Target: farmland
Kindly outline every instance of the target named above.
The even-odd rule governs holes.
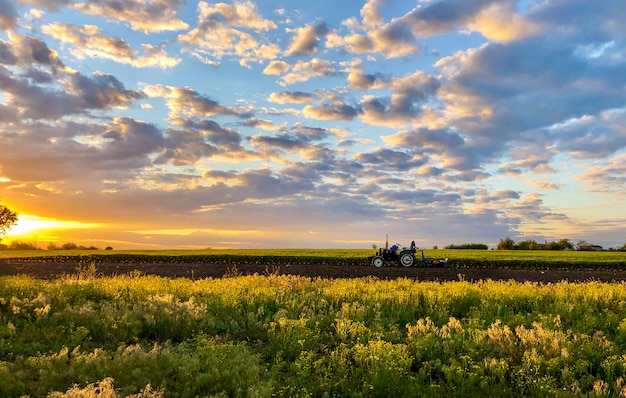
[[[498,251],[474,250],[425,250],[425,256],[436,258],[450,258],[446,268],[429,268],[388,266],[377,269],[369,264],[367,256],[374,254],[374,250],[307,250],[303,249],[277,250],[249,250],[161,251],[66,251],[58,250],[0,251],[0,275],[25,274],[41,278],[54,278],[75,273],[75,269],[93,265],[100,276],[124,275],[137,271],[150,275],[195,278],[219,277],[235,269],[243,275],[262,274],[269,271],[283,274],[313,277],[344,278],[367,277],[371,276],[384,279],[404,277],[422,280],[458,280],[460,274],[470,281],[483,279],[552,282],[563,280],[582,281],[593,279],[603,281],[626,280],[626,252]]]
[[[598,279],[623,280],[625,253],[524,253],[516,252],[426,251],[430,257],[454,256],[458,263],[448,268],[371,267],[363,262],[371,251],[334,253],[252,252],[197,252],[59,253],[55,256],[34,256],[30,251],[0,258],[0,373],[0,397],[94,395],[96,391],[109,396],[179,397],[208,396],[224,397],[387,396],[626,396],[626,282],[603,283]],[[523,264],[517,254],[529,255]]]

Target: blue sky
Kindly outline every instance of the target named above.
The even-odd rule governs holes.
[[[43,247],[54,241],[120,248],[368,247],[384,242],[385,234],[404,245],[415,239],[419,247],[477,242],[495,246],[501,238],[586,241],[609,248],[626,243],[625,173],[626,169],[626,19],[622,1],[520,1],[506,0],[372,1],[354,2],[324,1],[203,2],[123,0],[87,1],[49,0],[0,1],[0,200],[21,213],[21,221],[5,238],[32,241]]]

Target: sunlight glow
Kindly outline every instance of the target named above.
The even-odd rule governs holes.
[[[82,229],[97,228],[102,226],[102,224],[94,223],[87,223],[75,221],[59,220],[51,218],[47,218],[24,214],[20,214],[19,217],[18,222],[8,231],[7,236],[11,238],[26,237],[30,237],[37,234],[35,233],[42,230],[76,229]]]
[[[127,232],[131,232],[146,235],[203,235],[207,234],[224,235],[251,235],[249,234],[258,235],[264,234],[267,232],[256,230],[237,230],[215,229],[200,229],[180,228],[182,229],[137,230]]]

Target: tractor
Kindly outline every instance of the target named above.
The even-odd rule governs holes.
[[[381,267],[388,263],[396,263],[399,265],[406,267],[410,267],[414,265],[423,266],[445,266],[447,263],[447,258],[443,260],[433,259],[425,257],[422,249],[420,265],[415,255],[417,250],[416,248],[415,241],[412,241],[410,247],[404,247],[400,249],[400,245],[396,243],[389,248],[388,237],[387,235],[385,248],[380,248],[377,253],[373,256],[368,257],[369,262],[376,267]]]

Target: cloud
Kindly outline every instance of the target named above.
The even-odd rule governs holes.
[[[586,115],[579,118],[571,119],[550,129],[549,134],[558,140],[558,147],[572,156],[576,158],[587,159],[600,159],[605,158],[625,148],[626,148],[626,108],[613,109],[602,112],[596,116]]]
[[[484,36],[489,39],[494,41],[505,42],[522,39],[529,36],[541,33],[540,25],[525,16],[520,15],[516,13],[516,6],[515,2],[493,3],[486,6],[471,19],[467,25],[469,29],[480,32]]]
[[[173,58],[166,55],[165,51],[161,48],[156,48],[148,44],[142,44],[145,55],[139,56],[138,51],[132,49],[130,45],[121,39],[107,36],[97,27],[92,25],[86,25],[79,27],[68,24],[54,23],[42,26],[42,32],[62,42],[74,45],[74,49],[70,50],[73,55],[79,59],[83,59],[87,57],[100,58],[108,59],[113,61],[130,65],[134,67],[153,67],[168,68],[176,66],[181,60],[180,58]]]
[[[188,46],[190,52],[200,59],[207,63],[216,64],[225,56],[237,57],[241,59],[240,63],[245,66],[252,62],[258,62],[268,59],[274,59],[280,52],[280,48],[274,43],[261,43],[254,35],[277,28],[276,24],[272,21],[261,17],[258,13],[255,4],[250,1],[242,2],[235,2],[231,5],[223,3],[211,4],[200,0],[197,7],[198,15],[198,26],[185,33],[178,36],[178,40]]]
[[[282,85],[289,85],[307,81],[314,77],[319,77],[332,76],[336,74],[336,71],[334,67],[334,62],[318,58],[314,58],[309,61],[297,61],[295,65],[292,66],[291,71],[283,76],[280,81]]]
[[[282,128],[282,126],[277,125],[270,120],[265,119],[249,118],[244,121],[244,125],[247,126],[257,128],[268,131],[274,131],[278,130]]]
[[[148,97],[157,98],[163,98],[167,100],[167,105],[170,111],[169,116],[171,123],[178,125],[184,124],[185,120],[192,118],[209,117],[220,115],[240,115],[239,111],[233,108],[221,105],[216,101],[209,98],[188,87],[181,88],[177,87],[161,85],[148,85],[144,87],[144,91]]]
[[[161,148],[163,141],[161,131],[152,124],[121,117],[102,125],[58,121],[53,127],[48,123],[22,123],[11,133],[0,131],[0,142],[7,151],[2,160],[2,172],[12,180],[22,181],[23,185],[19,189],[34,195],[48,197],[53,194],[61,198],[67,193],[74,194],[81,190],[88,190],[93,186],[99,187],[104,179],[130,179],[135,171],[150,165],[149,155]]]
[[[351,72],[348,76],[347,81],[348,85],[351,89],[360,90],[367,90],[375,87],[379,78],[378,76],[370,74],[365,74],[357,72]]]
[[[146,33],[183,30],[188,28],[189,25],[179,19],[176,12],[185,2],[181,0],[101,0],[95,1],[89,0],[84,3],[78,3],[71,5],[76,9],[86,14],[102,17],[110,21],[119,21],[128,23],[132,29]]]
[[[218,154],[219,150],[216,146],[206,142],[204,135],[201,131],[190,129],[185,130],[175,129],[169,129],[164,143],[165,149],[155,160],[155,164],[161,164],[170,163],[175,166],[191,165],[203,159],[212,157]]]
[[[351,120],[357,116],[358,110],[354,107],[339,101],[335,101],[331,104],[324,104],[320,106],[315,105],[307,105],[304,107],[302,112],[305,117],[321,120]]]
[[[311,143],[323,140],[330,136],[336,135],[327,129],[311,127],[296,123],[288,131],[279,133],[273,136],[257,135],[250,137],[249,142],[255,147],[273,156],[280,156],[276,149],[283,150],[290,152],[311,149]]]
[[[269,101],[280,104],[295,103],[310,103],[314,97],[311,94],[303,92],[298,91],[296,92],[272,92],[268,98]]]
[[[40,67],[47,67],[54,74],[66,68],[60,59],[56,50],[52,49],[41,39],[14,34],[10,34],[8,43],[0,39],[0,57],[5,65],[14,65],[23,68]]]
[[[351,33],[343,36],[336,31],[328,32],[326,47],[331,48],[342,48],[349,53],[362,54],[381,54],[388,58],[397,58],[419,53],[419,46],[415,43],[417,39],[410,27],[403,18],[396,18],[386,24],[378,11],[381,1],[367,1],[361,9],[362,24],[354,18],[349,18],[342,23],[351,29]]]
[[[125,159],[137,157],[144,157],[152,153],[163,145],[164,140],[162,135],[157,126],[125,117],[122,117],[113,119],[113,122],[104,127],[107,129],[102,136],[105,140],[103,147],[104,155],[107,159]]]
[[[72,0],[20,0],[21,3],[32,4],[53,11],[58,11],[59,9],[72,3]]]
[[[296,35],[291,42],[286,52],[287,55],[310,55],[316,52],[319,44],[320,38],[328,33],[328,29],[326,23],[323,21],[316,24],[312,24],[305,27],[296,29],[295,31]]]
[[[103,110],[119,107],[126,107],[142,96],[139,92],[126,89],[122,83],[113,76],[99,72],[87,77],[64,66],[55,50],[49,48],[46,43],[39,39],[26,37],[19,35],[10,35],[10,42],[0,41],[0,57],[5,64],[17,67],[14,71],[0,68],[0,86],[5,91],[6,105],[18,107],[20,117],[32,119],[45,119],[54,120],[67,115],[85,114],[90,110]]]
[[[387,170],[407,171],[420,166],[424,164],[424,159],[419,156],[415,156],[408,152],[395,150],[384,148],[377,148],[374,152],[366,153],[361,153],[354,155],[354,159],[359,162],[377,167],[384,165]]]
[[[142,94],[136,91],[126,89],[122,83],[114,76],[99,72],[95,72],[92,77],[85,76],[79,73],[72,74],[67,87],[68,91],[76,97],[80,101],[79,106],[83,109],[109,109],[115,107],[125,107],[135,100],[142,98]]]
[[[391,127],[400,127],[410,124],[420,124],[424,115],[428,116],[430,111],[427,103],[437,92],[441,83],[435,78],[421,71],[418,71],[401,77],[392,79],[380,86],[389,88],[393,91],[390,97],[375,97],[371,95],[364,96],[360,104],[362,111],[361,117],[365,122],[376,125],[383,125]]]
[[[280,75],[288,71],[290,67],[290,66],[287,62],[283,61],[271,61],[265,69],[264,69],[262,73],[268,75]]]
[[[5,30],[12,30],[17,27],[18,15],[16,10],[12,3],[7,0],[0,0],[0,29]]]
[[[617,194],[623,199],[626,194],[626,154],[622,153],[608,158],[604,160],[591,165],[584,170],[580,175],[575,178],[591,192],[597,192],[607,194]]]

